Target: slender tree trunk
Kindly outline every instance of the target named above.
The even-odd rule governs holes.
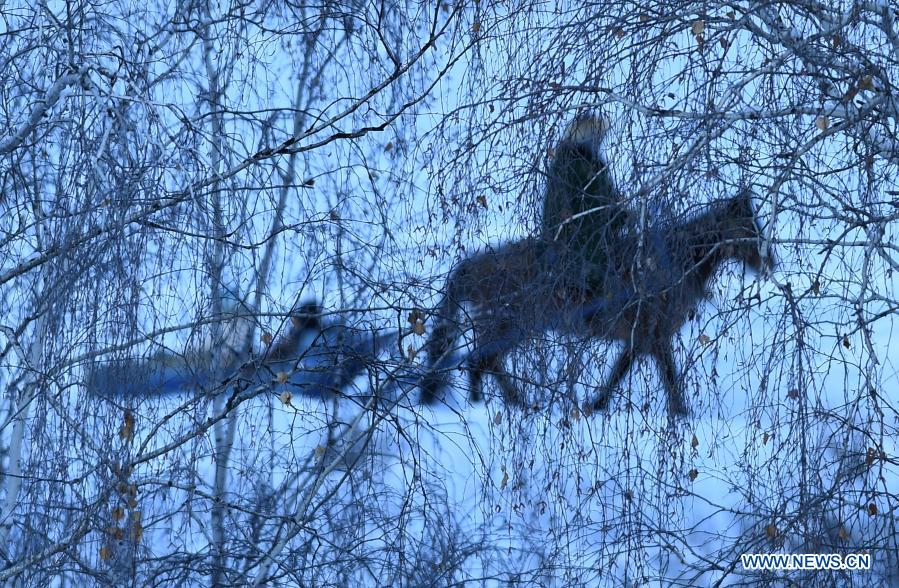
[[[226,509],[225,505],[230,454],[233,445],[236,428],[236,420],[233,414],[215,424],[214,430],[215,452],[214,500],[211,511],[212,547],[212,565],[211,586],[224,585],[224,577],[227,564],[225,522]],[[222,110],[222,92],[218,67],[215,61],[213,37],[214,31],[210,25],[203,29],[203,46],[204,60],[208,81],[208,93],[211,127],[210,161],[213,174],[218,177],[222,171],[224,131],[221,114]],[[212,211],[212,253],[207,262],[209,266],[211,309],[213,316],[221,317],[223,313],[222,294],[222,281],[225,259],[224,240],[225,230],[222,206],[222,192],[224,185],[221,180],[216,180],[210,187],[210,199]],[[216,361],[215,355],[226,335],[219,320],[213,323],[211,336],[212,346],[209,370],[221,369],[220,363]],[[226,409],[227,394],[219,393],[213,403],[214,414],[223,414]],[[211,15],[207,13],[207,17],[212,21]]]
[[[26,354],[20,350],[20,360],[23,364],[22,369],[33,370],[33,374],[25,379],[17,400],[13,399],[14,405],[11,413],[14,423],[8,451],[8,469],[5,473],[4,480],[7,491],[0,517],[0,545],[7,545],[14,520],[13,513],[18,502],[22,479],[22,455],[27,424],[31,404],[39,391],[39,383],[35,374],[42,362],[45,333],[46,318],[43,313],[36,321],[33,339]]]

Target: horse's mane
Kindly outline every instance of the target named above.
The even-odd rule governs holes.
[[[648,294],[657,293],[686,284],[696,290],[697,295],[704,296],[707,285],[724,254],[721,232],[733,215],[732,207],[742,206],[741,196],[719,201],[696,212],[689,211],[654,219],[641,234],[634,226],[623,236],[616,250],[611,252],[617,260],[617,275],[609,282],[605,301],[594,301],[589,306],[591,312],[614,303],[611,299],[632,296],[635,282]]]

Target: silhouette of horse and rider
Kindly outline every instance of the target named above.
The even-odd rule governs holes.
[[[474,347],[466,359],[472,401],[481,399],[484,373],[493,374],[507,403],[522,404],[521,392],[503,366],[504,357],[524,340],[547,331],[624,342],[623,347],[588,410],[606,410],[612,394],[639,355],[649,355],[656,361],[672,417],[688,413],[671,347],[672,339],[697,304],[708,295],[708,287],[720,264],[733,259],[758,272],[774,266],[773,257],[763,254],[761,231],[748,191],[711,205],[705,212],[683,221],[667,218],[639,233],[598,149],[608,126],[602,118],[590,115],[575,119],[559,145],[548,174],[540,236],[512,242],[460,261],[450,274],[431,335],[425,346],[430,368],[421,381],[423,402],[434,402],[449,383],[440,363],[464,330],[457,318],[465,310],[466,321],[474,330]]]
[[[735,259],[757,272],[774,266],[773,257],[763,254],[761,231],[748,191],[712,204],[706,211],[685,220],[666,218],[640,232],[598,149],[609,127],[604,118],[590,114],[576,117],[557,146],[548,173],[539,234],[460,260],[450,274],[425,348],[428,359],[423,373],[404,373],[393,385],[417,383],[424,403],[434,402],[449,384],[447,372],[459,362],[453,345],[465,329],[459,319],[463,314],[474,333],[474,346],[465,356],[472,401],[481,400],[484,374],[493,374],[507,403],[522,404],[522,393],[504,367],[504,357],[525,340],[547,331],[625,343],[604,383],[587,407],[592,411],[605,410],[614,391],[640,355],[650,355],[657,364],[671,415],[686,415],[687,407],[670,343],[696,305],[707,296],[710,283],[722,263]],[[319,396],[346,389],[396,339],[397,333],[377,334],[355,330],[339,321],[323,320],[317,303],[298,306],[288,333],[259,355],[237,350],[245,339],[244,329],[235,329],[232,353],[223,359],[221,350],[203,350],[195,357],[164,352],[145,360],[128,360],[93,366],[86,380],[89,388],[112,394],[151,393],[255,385],[285,387],[305,395]]]

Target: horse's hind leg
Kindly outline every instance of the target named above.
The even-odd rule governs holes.
[[[667,394],[669,415],[686,416],[688,412],[686,402],[683,393],[678,384],[678,380],[677,371],[670,343],[666,342],[657,346],[653,351],[653,355],[656,359],[663,384]]]
[[[605,384],[601,389],[599,394],[593,403],[592,407],[594,411],[605,411],[608,407],[612,392],[618,385],[633,363],[634,353],[630,348],[626,347],[619,355]]]
[[[436,401],[440,394],[446,386],[446,379],[442,374],[438,373],[436,369],[432,368],[422,377],[419,383],[421,394],[421,402],[424,404],[432,404]]]
[[[523,404],[522,396],[518,388],[512,380],[512,378],[508,372],[506,372],[500,361],[493,373],[499,385],[506,403],[519,406]]]
[[[483,373],[487,372],[495,377],[503,395],[504,400],[508,403],[516,405],[521,405],[521,393],[502,364],[502,356],[495,354],[489,355],[480,355],[472,360],[469,367],[470,399],[474,403],[482,400]]]
[[[521,394],[504,367],[503,360],[508,353],[523,337],[522,328],[513,321],[493,318],[480,326],[476,333],[477,348],[468,359],[470,388],[470,401],[475,402],[482,400],[483,373],[491,373],[495,377],[506,402],[517,404],[521,404]]]
[[[469,391],[469,398],[472,403],[479,402],[483,399],[482,389],[483,383],[483,367],[479,364],[483,362],[477,362],[477,364],[473,364],[469,362],[469,370],[468,374],[470,390]]]

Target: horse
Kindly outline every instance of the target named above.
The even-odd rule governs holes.
[[[349,325],[346,320],[325,315],[317,302],[311,301],[297,306],[290,313],[289,329],[278,339],[256,353],[246,348],[248,331],[254,327],[249,315],[235,316],[223,321],[222,330],[225,335],[218,345],[206,345],[194,350],[182,352],[160,351],[146,358],[129,358],[111,361],[96,361],[86,372],[85,385],[89,391],[109,398],[149,397],[226,389],[233,385],[241,389],[251,386],[269,387],[275,395],[284,391],[309,397],[327,398],[336,392],[341,394],[367,369],[378,364],[379,357],[396,338],[396,332],[376,333]]]
[[[741,262],[756,273],[773,268],[776,261],[762,246],[762,231],[748,191],[713,204],[704,212],[683,221],[668,218],[640,233],[634,230],[621,233],[609,252],[609,262],[602,285],[585,279],[568,264],[564,245],[538,238],[525,238],[462,260],[451,272],[436,315],[437,323],[425,345],[429,368],[420,381],[423,403],[433,402],[447,382],[438,365],[463,330],[455,316],[468,306],[467,319],[474,332],[474,348],[466,357],[471,401],[481,400],[484,372],[494,375],[506,402],[521,405],[521,394],[502,364],[505,356],[524,340],[547,331],[625,343],[610,372],[592,403],[585,403],[585,411],[606,411],[611,395],[639,355],[650,355],[657,363],[671,416],[686,416],[687,410],[670,342],[700,302],[709,296],[709,286],[720,265],[729,260]]]

